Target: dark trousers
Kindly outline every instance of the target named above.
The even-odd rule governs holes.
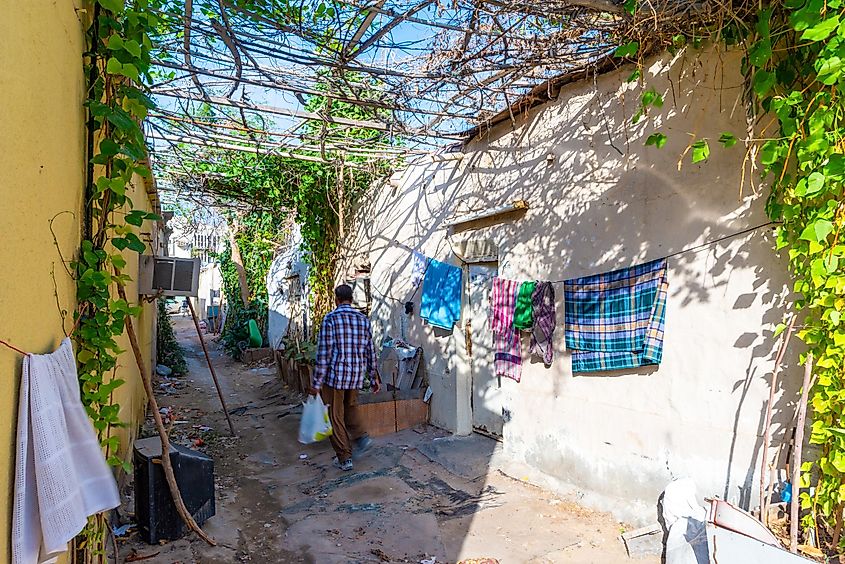
[[[321,390],[322,401],[328,406],[329,417],[333,430],[330,440],[332,446],[341,462],[351,459],[352,455],[352,443],[360,438],[365,434],[358,411],[358,390],[344,390],[323,386]]]

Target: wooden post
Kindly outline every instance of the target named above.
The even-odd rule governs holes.
[[[231,432],[232,436],[237,436],[231,419],[215,372],[203,337],[193,305],[189,297],[188,299],[188,304],[202,349],[218,395]]]
[[[794,448],[792,475],[792,494],[790,510],[790,551],[797,554],[798,538],[798,523],[800,503],[799,495],[800,491],[799,487],[802,461],[802,453],[809,389],[811,381],[813,358],[812,352],[808,352],[805,364],[805,371],[800,400],[798,406],[798,414]]]
[[[775,361],[765,419],[761,461],[760,480],[760,519],[763,524],[767,526],[768,516],[768,498],[765,485],[767,474],[769,444],[771,440],[771,425],[774,401],[779,373],[788,342],[794,329],[797,315],[793,314],[788,327],[785,333],[778,350]]]
[[[126,318],[126,328],[130,343],[151,410],[160,439],[162,450],[161,460],[167,484],[177,511],[185,524],[201,538],[211,546],[216,546],[216,542],[201,529],[186,508],[176,481],[170,458],[170,443],[155,397],[150,374],[146,370],[131,315]],[[123,285],[117,284],[118,294],[121,299],[126,300],[126,295]],[[116,275],[120,272],[115,269]]]

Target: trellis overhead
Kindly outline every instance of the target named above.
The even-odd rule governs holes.
[[[632,15],[631,0],[508,1],[504,0],[420,0],[410,5],[399,1],[186,0],[163,3],[161,30],[151,89],[160,108],[148,118],[148,137],[155,140],[156,164],[169,169],[187,147],[214,148],[276,154],[327,162],[354,161],[356,165],[438,147],[467,137],[486,123],[512,118],[515,102],[541,98],[550,78],[609,69],[616,46],[635,37],[641,39],[640,55],[669,44],[674,31],[724,15],[724,1],[655,0]],[[353,109],[353,116],[335,117],[337,104]]]

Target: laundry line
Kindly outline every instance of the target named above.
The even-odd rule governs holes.
[[[747,234],[762,228],[781,224],[781,222],[773,221],[768,222],[750,227],[700,244],[671,253],[659,258],[664,258],[668,259],[685,254],[697,252],[704,249],[724,241],[729,240]],[[371,279],[370,285],[371,291],[373,291],[381,297],[399,303],[403,303],[413,300],[420,288],[420,287],[415,288],[414,293],[406,300],[394,297],[388,292],[383,292],[373,284]],[[455,251],[451,241],[447,236],[446,241],[452,251],[452,253],[463,266],[468,266],[470,263],[462,259]],[[546,281],[552,284],[563,284],[572,278],[560,280],[552,280]],[[427,271],[428,265],[427,263],[423,275]]]
[[[770,221],[765,223],[750,227],[734,233],[703,243],[662,256],[653,260],[668,259],[679,256],[684,254],[697,252],[724,241],[732,239],[752,232],[762,228],[781,224],[781,222],[774,221]],[[571,278],[560,280],[555,280],[545,281],[553,284],[562,284],[573,279]]]

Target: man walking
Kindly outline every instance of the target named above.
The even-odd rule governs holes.
[[[352,307],[353,289],[344,283],[335,289],[336,308],[323,319],[318,338],[316,365],[310,395],[321,394],[322,400],[328,407],[333,433],[330,440],[336,455],[333,462],[340,470],[352,471],[352,458],[361,454],[371,446],[371,441],[361,424],[358,412],[358,392],[363,385],[365,376],[370,376],[374,393],[378,392],[381,385],[376,366],[376,359],[370,322],[367,316]]]

